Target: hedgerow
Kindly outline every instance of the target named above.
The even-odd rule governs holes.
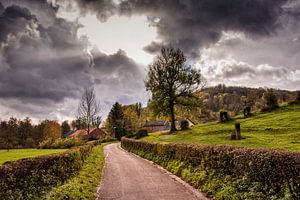
[[[58,187],[56,187],[48,194],[47,194],[45,199],[50,200],[54,200],[77,199],[95,199],[96,190],[100,180],[101,176],[102,169],[104,165],[104,155],[103,148],[104,144],[94,147],[90,155],[85,161],[78,175],[77,175],[70,179],[64,184]]]
[[[40,143],[39,142],[38,148],[41,149],[63,149],[70,148],[83,145],[84,142],[74,138],[67,138],[63,139],[59,138],[60,139],[53,140],[49,139],[45,140]]]
[[[17,161],[4,163],[4,165],[0,166],[0,194],[1,200],[16,199],[41,199],[51,188],[63,183],[63,182],[77,174],[87,156],[89,155],[93,147],[97,143],[88,143],[88,144],[72,149],[60,154],[57,154],[32,158],[22,159]]]
[[[147,159],[151,160],[167,169],[176,175],[181,177],[197,188],[199,188],[209,196],[214,196],[215,199],[300,199],[300,153],[273,149],[256,149],[239,147],[215,145],[176,144],[170,143],[161,143],[141,141],[124,138],[122,140],[122,147]]]

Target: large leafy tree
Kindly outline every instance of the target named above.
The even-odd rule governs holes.
[[[194,98],[193,94],[199,87],[203,80],[201,75],[200,70],[197,70],[186,64],[186,58],[183,53],[180,49],[168,48],[162,48],[161,54],[157,56],[155,60],[149,67],[148,75],[145,84],[147,91],[151,91],[152,95],[151,106],[156,114],[162,114],[170,116],[171,124],[171,131],[176,131],[175,120],[175,116],[174,109],[175,105],[181,105],[185,106],[190,105],[194,102],[193,99]]]

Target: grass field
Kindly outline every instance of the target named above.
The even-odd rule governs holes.
[[[282,148],[300,152],[300,105],[294,105],[292,106],[284,106],[272,112],[256,112],[251,117],[247,118],[240,116],[235,117],[232,121],[225,123],[213,122],[211,123],[199,124],[186,131],[179,131],[174,134],[167,134],[159,132],[155,133],[151,133],[148,137],[143,138],[143,140],[150,140],[167,142],[184,143],[218,144],[234,145],[239,146],[273,148]],[[245,139],[237,141],[230,140],[231,133],[234,129],[234,125],[237,121],[241,123],[241,131],[242,135]]]
[[[12,161],[24,158],[34,157],[38,156],[51,154],[58,153],[65,151],[65,149],[12,149],[8,151],[6,150],[0,150],[0,165],[8,161]]]

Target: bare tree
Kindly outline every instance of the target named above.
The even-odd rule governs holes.
[[[99,115],[100,111],[100,107],[98,101],[97,103],[96,96],[94,90],[94,88],[86,88],[82,96],[81,101],[78,107],[78,118],[84,121],[87,126],[87,132],[89,135],[91,126],[93,126],[94,122],[97,121],[99,122],[99,118],[100,120],[101,118]]]

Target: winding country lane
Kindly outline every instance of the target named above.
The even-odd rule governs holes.
[[[97,200],[114,200],[116,199],[121,200],[193,200],[206,199],[203,195],[191,187],[171,175],[164,170],[145,160],[125,151],[119,147],[120,144],[113,143],[104,147],[106,157],[106,161],[100,186],[97,193],[98,195]]]

